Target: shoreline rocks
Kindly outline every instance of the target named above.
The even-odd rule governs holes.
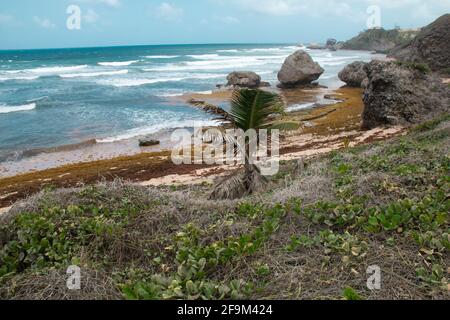
[[[314,50],[322,50],[327,49],[327,47],[323,45],[316,43],[312,43],[307,46],[307,49]]]
[[[346,66],[343,70],[339,72],[338,76],[340,80],[344,82],[350,87],[359,87],[366,88],[368,81],[367,74],[364,68],[367,64],[366,62],[356,61]]]
[[[324,45],[316,43],[312,43],[307,46],[308,49],[313,50],[325,50],[336,51],[342,49],[344,42],[340,42],[333,38],[329,38]]]
[[[368,84],[364,94],[363,129],[372,129],[381,125],[408,125],[418,123],[429,120],[439,115],[450,111],[450,88],[442,83],[440,78],[430,73],[424,73],[423,70],[414,68],[414,66],[406,66],[398,62],[394,62],[378,61],[376,60],[371,62],[364,67],[368,77]]]
[[[278,79],[280,82],[280,87],[292,87],[304,85],[308,85],[319,78],[323,73],[325,71],[318,63],[314,62],[310,55],[306,52],[302,50],[299,50],[286,58],[281,69],[278,74]]]
[[[262,81],[260,76],[254,72],[250,71],[236,71],[231,73],[227,77],[227,84],[217,84],[216,86],[217,90],[231,90],[248,88],[249,89],[255,89],[269,87],[272,85],[268,82]]]
[[[260,87],[261,83],[261,77],[257,74],[254,72],[248,71],[244,71],[246,72],[234,72],[230,73],[227,77],[227,87],[236,88],[249,88],[254,89]]]
[[[139,146],[142,147],[147,147],[160,145],[160,141],[159,140],[149,139],[140,139],[139,142]]]

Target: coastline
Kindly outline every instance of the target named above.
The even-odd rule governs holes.
[[[171,149],[173,145],[171,141],[171,133],[178,128],[166,129],[148,135],[138,135],[128,138],[107,140],[98,138],[93,138],[80,143],[54,147],[26,150],[22,152],[19,158],[9,161],[0,162],[0,179],[11,177],[18,175],[50,169],[67,165],[79,163],[113,159],[119,157],[132,156],[144,153],[160,152]],[[267,88],[267,89],[281,94],[285,100],[288,108],[292,108],[291,113],[297,109],[302,109],[306,110],[322,104],[331,104],[335,101],[322,98],[334,90],[319,87],[311,89],[289,89],[281,90],[277,88]],[[182,104],[189,105],[189,101],[193,99],[203,101],[214,104],[222,105],[228,103],[232,93],[230,90],[216,90],[209,93],[190,93],[179,96],[167,97],[167,104]],[[151,139],[160,141],[160,144],[152,147],[139,147],[139,141],[142,138]],[[192,121],[193,124],[203,124],[200,122],[196,121]]]
[[[0,178],[0,208],[11,206],[17,201],[46,188],[61,187],[65,188],[103,181],[111,181],[117,178],[144,185],[167,185],[213,183],[214,179],[236,169],[236,167],[211,165],[174,165],[170,159],[171,151],[159,149],[146,149],[138,153],[103,159],[73,162],[51,168]],[[398,127],[389,129],[379,128],[369,131],[361,131],[361,114],[363,109],[362,90],[353,88],[341,87],[328,97],[340,102],[290,112],[285,116],[291,120],[298,121],[306,119],[313,119],[304,122],[304,126],[298,131],[287,134],[282,141],[280,148],[280,160],[288,160],[313,157],[350,146],[355,146],[375,141],[386,139],[405,132],[404,128]],[[208,99],[217,99],[216,95],[201,95]],[[313,94],[324,94],[323,88]],[[291,97],[295,96],[295,92],[290,92]],[[297,92],[297,96],[305,94]],[[306,94],[311,95],[311,91]]]

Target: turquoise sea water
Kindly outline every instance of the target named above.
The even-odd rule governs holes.
[[[276,85],[278,71],[285,58],[299,48],[294,45],[241,45],[187,45],[35,50],[25,51],[0,51],[0,161],[19,159],[24,150],[53,147],[95,139],[101,144],[153,133],[166,129],[192,126],[194,121],[208,125],[213,123],[206,115],[180,101],[176,102],[172,97],[191,92],[208,92],[215,89],[216,84],[226,82],[225,78],[229,72],[241,70],[255,71],[266,81]],[[336,74],[347,64],[356,60],[371,60],[371,55],[367,52],[342,51],[334,52],[318,50],[309,52],[326,70],[320,80],[321,84],[333,87],[341,85]]]

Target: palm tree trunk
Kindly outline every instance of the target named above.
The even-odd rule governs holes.
[[[250,153],[250,148],[247,142],[245,145],[245,162],[244,167],[245,171],[244,174],[243,181],[247,194],[251,194],[259,190],[267,181],[262,175],[258,167],[254,164],[250,163],[251,156]]]

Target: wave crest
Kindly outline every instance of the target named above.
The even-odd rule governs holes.
[[[36,108],[36,103],[32,103],[28,104],[15,106],[4,105],[0,104],[0,114],[5,113],[11,113],[15,112],[28,111],[32,110]]]
[[[131,65],[139,62],[139,60],[132,60],[132,61],[114,62],[99,62],[98,65],[103,66],[109,66],[113,67],[120,66],[129,66]]]

